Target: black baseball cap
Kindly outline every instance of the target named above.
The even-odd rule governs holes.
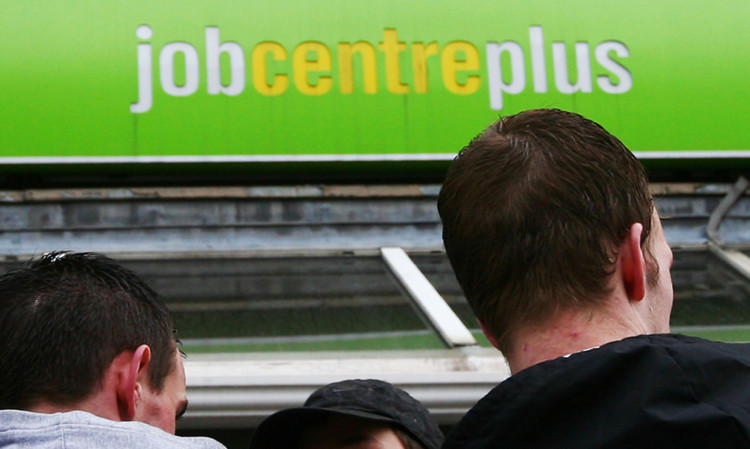
[[[385,381],[370,379],[364,380],[356,379],[333,383],[322,387],[310,395],[302,407],[281,410],[266,418],[253,433],[249,449],[296,449],[300,435],[308,426],[329,415],[345,415],[378,421],[390,424],[412,437],[426,449],[439,449],[443,441],[442,433],[423,405],[404,391]]]

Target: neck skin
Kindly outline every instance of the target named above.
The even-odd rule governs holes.
[[[121,416],[118,410],[118,403],[115,394],[109,394],[104,390],[99,390],[85,399],[77,403],[71,404],[60,404],[44,401],[39,401],[27,409],[30,411],[40,413],[53,413],[75,411],[85,411],[100,417],[114,421],[121,421]]]
[[[672,261],[672,255],[662,231],[658,215],[654,210],[652,234],[648,243],[654,254],[652,262],[661,270],[661,274],[653,274],[653,282],[647,282],[648,268],[641,242],[643,227],[641,223],[634,223],[618,248],[615,269],[610,279],[610,293],[595,306],[584,309],[569,309],[560,311],[544,322],[523,327],[512,335],[510,345],[505,355],[514,374],[535,364],[637,335],[669,332],[669,316],[673,300],[671,280],[668,271]]]
[[[521,329],[514,335],[510,350],[505,355],[513,374],[536,364],[633,336],[655,332],[644,318],[641,303],[629,301],[624,292],[617,290],[605,301],[604,305],[594,310],[590,309],[560,312],[551,319],[541,325],[529,326]]]

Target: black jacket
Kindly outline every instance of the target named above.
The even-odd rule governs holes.
[[[448,435],[442,449],[517,448],[568,448],[572,449],[601,448],[711,448],[750,448],[750,345],[720,343],[679,335],[644,335],[615,342],[590,350],[538,364],[514,375],[496,387],[473,407]]]

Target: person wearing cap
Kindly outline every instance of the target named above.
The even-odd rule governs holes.
[[[356,379],[332,383],[322,387],[311,394],[302,407],[281,410],[265,419],[254,432],[249,449],[439,449],[443,441],[443,435],[426,408],[409,394],[387,382],[373,379],[362,380]]]

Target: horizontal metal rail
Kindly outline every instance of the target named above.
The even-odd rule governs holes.
[[[256,426],[267,416],[279,410],[291,407],[299,407],[314,390],[326,384],[346,379],[380,378],[402,388],[424,404],[440,424],[454,425],[484,394],[511,375],[506,362],[495,348],[466,347],[461,349],[422,351],[418,350],[333,353],[297,354],[264,353],[246,354],[189,354],[185,364],[189,405],[188,413],[177,423],[180,429],[201,428],[248,429]]]

